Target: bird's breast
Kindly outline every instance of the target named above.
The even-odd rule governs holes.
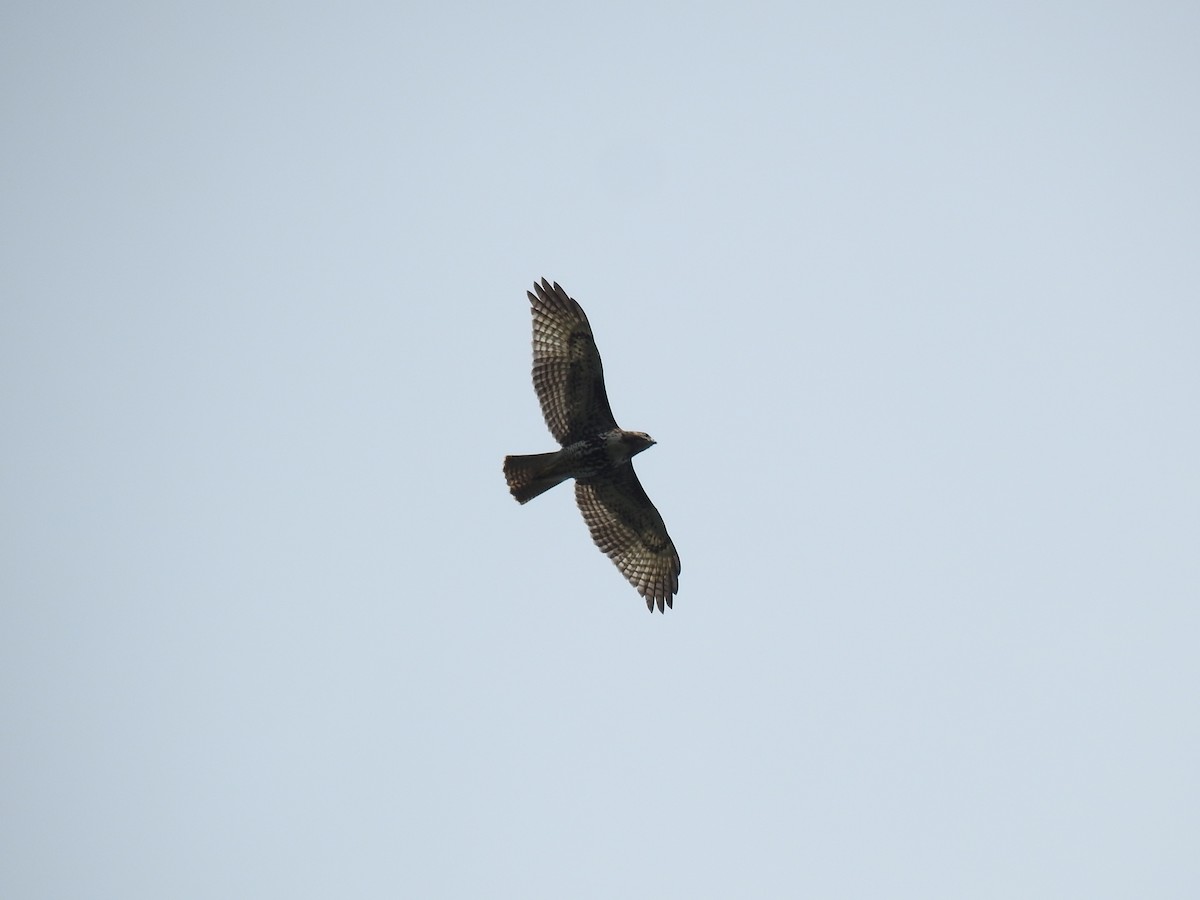
[[[619,436],[615,438],[610,434],[602,434],[572,443],[563,448],[564,459],[573,477],[586,479],[600,474],[628,461],[630,457],[628,450],[620,441]]]

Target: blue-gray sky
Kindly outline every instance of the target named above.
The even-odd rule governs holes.
[[[1200,423],[1200,8],[1193,3],[917,4],[8,4],[1,26],[0,378],[0,894],[7,898],[466,897],[1192,898],[1200,894]],[[654,616],[591,542],[566,487],[519,508],[500,476],[503,454],[551,449],[529,378],[528,286],[540,275],[559,281],[590,313],[618,420],[659,440],[636,464],[684,559],[675,611]]]

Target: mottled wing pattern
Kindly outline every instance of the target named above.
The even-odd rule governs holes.
[[[602,365],[586,315],[580,306],[556,283],[552,285],[542,278],[541,284],[535,284],[536,293],[528,293],[533,321],[533,381],[548,428],[556,439],[563,445],[616,428],[605,390]]]
[[[646,600],[649,610],[657,603],[659,611],[672,606],[673,596],[678,590],[678,578],[681,568],[678,554],[667,532],[662,518],[645,493],[631,464],[618,467],[610,474],[596,480],[576,481],[576,500],[595,542]]]

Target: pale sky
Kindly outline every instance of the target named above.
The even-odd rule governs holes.
[[[1195,898],[1200,892],[1200,7],[1193,3],[93,4],[10,3],[0,17],[4,141],[0,143],[0,897],[17,899],[390,898]],[[676,609],[654,616],[591,541],[566,485],[521,508],[504,489],[503,455],[553,449],[531,386],[528,288],[542,275],[561,283],[590,314],[618,421],[659,441],[636,464],[683,557]]]

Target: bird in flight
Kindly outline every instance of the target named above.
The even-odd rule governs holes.
[[[548,429],[563,448],[549,453],[506,456],[503,468],[510,492],[522,505],[569,478],[575,478],[576,501],[594,541],[645,599],[649,611],[671,607],[679,586],[680,560],[661,517],[640,484],[631,461],[633,456],[656,444],[647,434],[619,429],[606,396],[601,359],[584,309],[556,283],[552,285],[543,278],[527,295],[531,304],[533,339],[533,382]]]

